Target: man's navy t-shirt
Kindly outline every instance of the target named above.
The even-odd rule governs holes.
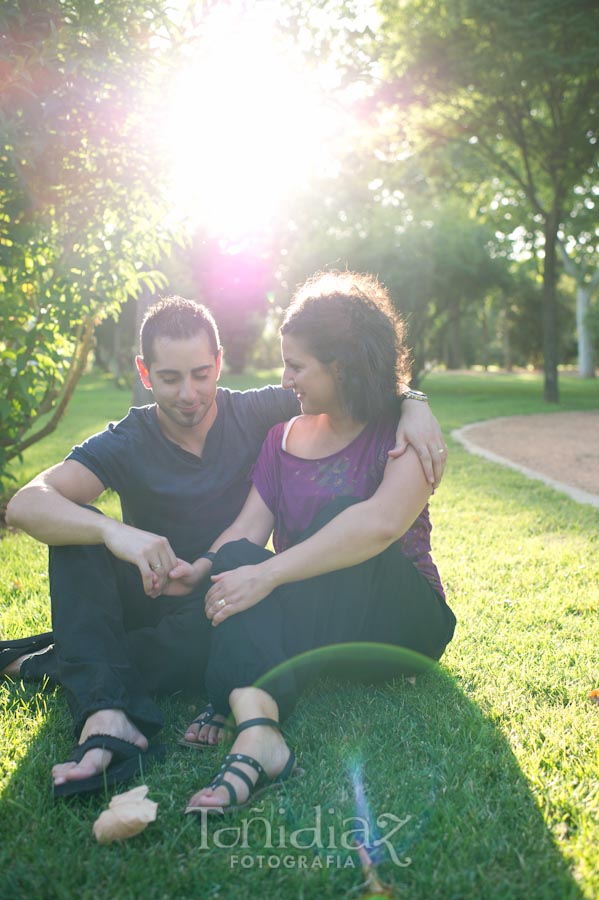
[[[202,457],[198,457],[168,439],[159,428],[155,404],[130,410],[127,416],[74,448],[67,458],[83,464],[120,497],[123,522],[167,538],[177,556],[190,562],[194,561],[235,518],[243,505],[251,485],[249,473],[271,426],[298,414],[299,406],[294,393],[279,388],[266,388],[242,392],[217,388],[217,416],[208,433]]]

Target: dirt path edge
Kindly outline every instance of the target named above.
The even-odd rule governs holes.
[[[582,489],[556,479],[540,471],[521,464],[482,446],[474,441],[469,433],[475,429],[479,429],[483,426],[500,423],[510,423],[510,417],[502,417],[468,424],[451,432],[451,436],[463,446],[468,452],[517,471],[529,478],[537,480],[558,491],[566,494],[577,502],[590,505],[599,508],[599,497]]]

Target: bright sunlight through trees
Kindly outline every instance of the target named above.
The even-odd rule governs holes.
[[[313,173],[320,174],[334,167],[334,146],[354,127],[350,117],[325,89],[322,73],[308,70],[291,40],[277,29],[271,4],[257,4],[243,14],[226,4],[215,8],[192,43],[165,104],[164,134],[172,164],[173,205],[180,215],[215,232],[232,236],[269,223],[284,199],[301,187]]]

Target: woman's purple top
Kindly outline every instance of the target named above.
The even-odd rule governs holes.
[[[370,424],[345,448],[327,457],[309,460],[295,456],[283,449],[282,443],[287,423],[276,424],[269,432],[251,474],[252,480],[264,501],[275,517],[273,540],[275,551],[280,552],[295,544],[321,508],[338,496],[353,496],[365,500],[372,496],[382,481],[389,450],[395,446],[397,420],[386,420]],[[438,571],[430,555],[430,541],[431,527],[427,504],[411,527],[397,542],[403,553],[410,560],[441,596],[445,597]]]

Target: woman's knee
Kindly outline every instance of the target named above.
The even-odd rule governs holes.
[[[352,496],[340,496],[335,498],[321,508],[309,525],[300,536],[300,541],[305,540],[323,528],[331,521],[348,508],[357,503],[362,502],[360,498]]]
[[[217,552],[213,565],[212,574],[217,574],[237,568],[246,565],[255,565],[266,560],[274,554],[264,548],[245,539],[241,539],[223,545]]]

